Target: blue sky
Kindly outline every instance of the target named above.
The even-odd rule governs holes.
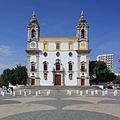
[[[1,73],[3,69],[10,67],[15,67],[16,64],[19,64],[26,65],[27,58],[26,55],[25,50],[27,46],[27,26],[31,16],[33,10],[36,12],[37,16],[41,29],[41,36],[75,36],[76,34],[76,25],[79,19],[81,10],[83,10],[86,18],[89,24],[90,29],[89,30],[89,35],[90,47],[92,51],[90,56],[91,60],[96,60],[96,56],[100,54],[111,53],[115,54],[114,57],[114,67],[116,67],[120,66],[118,62],[118,58],[120,58],[120,4],[120,0],[0,0],[0,73]]]

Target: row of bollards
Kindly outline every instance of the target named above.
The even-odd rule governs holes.
[[[32,95],[32,91],[30,89],[28,92],[24,91],[21,90],[17,92],[15,91],[12,92],[11,90],[9,94],[13,96],[16,96],[16,92],[18,96],[19,95],[27,96],[27,93],[29,94],[28,95]],[[35,91],[34,95],[36,96],[41,95],[42,91],[41,93],[41,90],[37,90],[39,91]],[[47,90],[46,92],[46,96],[49,96],[50,94],[50,90]],[[5,96],[5,92],[3,91],[1,91],[0,94],[1,96]]]
[[[85,92],[81,90],[75,90],[75,94],[78,95],[83,96],[83,94],[86,95],[92,95],[90,96],[100,95],[104,96],[108,95],[108,90],[99,91],[97,90],[92,90],[88,91],[90,90],[85,90]],[[74,90],[67,90],[68,97],[69,96],[73,95],[72,94],[72,91]],[[117,96],[118,95],[118,91],[116,90],[114,90],[112,94],[114,95],[112,96]],[[74,93],[73,92],[73,94],[74,94]]]

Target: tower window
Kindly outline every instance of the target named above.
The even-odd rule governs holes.
[[[85,63],[81,63],[81,71],[84,72],[85,72]]]
[[[81,38],[84,38],[85,36],[85,32],[83,28],[81,31]]]
[[[31,62],[31,71],[35,71],[35,63],[33,62]]]
[[[31,37],[34,38],[35,38],[36,34],[36,32],[33,28],[32,31]]]

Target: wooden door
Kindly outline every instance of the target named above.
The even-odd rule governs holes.
[[[31,79],[31,85],[35,85],[35,79]]]
[[[81,86],[84,86],[85,84],[85,79],[81,79]]]
[[[61,75],[55,75],[55,81],[54,85],[61,85]]]

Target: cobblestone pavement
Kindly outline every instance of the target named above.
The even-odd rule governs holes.
[[[40,95],[38,90],[36,93],[36,89],[31,91],[29,89],[25,89],[21,91],[16,89],[15,93],[17,93],[15,95],[6,93],[2,97],[0,94],[0,120],[120,120],[120,91],[117,91],[117,95],[113,93],[114,91],[112,90],[108,91],[108,92],[105,96],[101,91],[97,91],[97,94],[91,92],[92,90],[86,92],[86,90],[82,91],[82,95],[81,93],[81,89],[77,91],[73,89],[71,90],[54,88],[50,90],[42,89],[41,88]]]

